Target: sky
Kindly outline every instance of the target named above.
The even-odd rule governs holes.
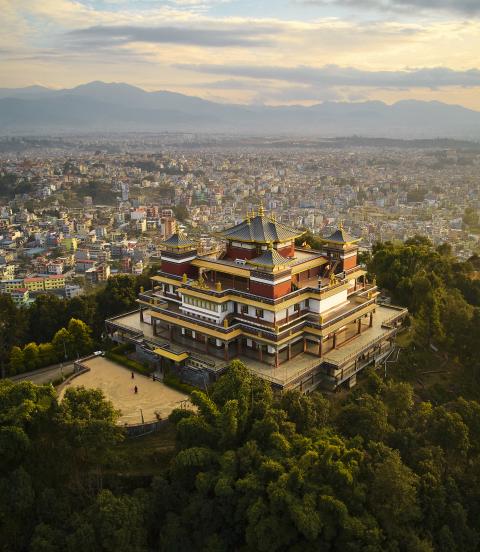
[[[324,101],[355,101],[378,100],[390,103],[405,99],[435,100],[480,110],[480,0],[0,0],[2,31],[0,35],[0,87],[22,87],[36,84],[52,88],[69,88],[91,81],[124,82],[149,90],[169,90],[221,102],[265,104],[312,104]]]

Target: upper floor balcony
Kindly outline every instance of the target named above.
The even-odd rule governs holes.
[[[152,291],[140,294],[138,301],[141,305],[147,306],[153,317],[161,319],[167,322],[181,325],[183,323],[196,325],[198,331],[206,330],[226,339],[233,337],[237,330],[247,333],[252,333],[272,341],[278,341],[308,326],[322,332],[326,335],[352,320],[372,311],[376,301],[377,293],[372,289],[352,297],[343,305],[321,315],[312,311],[308,308],[302,308],[280,319],[272,321],[265,319],[261,316],[252,316],[242,312],[235,311],[219,317],[219,311],[212,311],[211,315],[203,310],[188,309],[182,308],[179,300],[173,301],[159,291]]]
[[[296,299],[301,300],[309,297],[321,300],[341,291],[345,290],[350,291],[350,294],[365,291],[372,291],[376,289],[375,284],[361,284],[354,290],[350,290],[350,286],[348,277],[344,277],[338,278],[333,284],[330,279],[322,278],[317,278],[303,281],[296,289],[276,299],[272,299],[253,294],[246,289],[237,289],[245,286],[236,286],[224,287],[221,282],[215,282],[203,278],[201,282],[191,279],[187,279],[166,273],[160,271],[157,276],[152,278],[153,282],[168,283],[173,283],[183,289],[202,294],[208,299],[209,296],[219,299],[229,297],[234,300],[236,298],[259,302],[269,306],[275,306],[290,303]],[[167,293],[172,299],[181,299],[171,294]]]

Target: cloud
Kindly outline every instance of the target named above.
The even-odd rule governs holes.
[[[318,101],[328,99],[338,99],[338,95],[333,89],[326,87],[319,87],[307,85],[280,85],[274,80],[260,80],[249,78],[251,79],[227,79],[215,81],[194,83],[193,87],[211,90],[244,90],[253,92],[257,95],[254,97],[262,99],[255,102],[263,101],[279,100],[286,101],[298,101],[313,100]]]
[[[207,74],[224,75],[256,79],[264,79],[317,86],[334,87],[338,86],[349,87],[371,87],[393,89],[402,89],[423,88],[436,89],[453,86],[466,87],[473,87],[480,86],[480,69],[474,69],[459,71],[444,67],[411,69],[396,71],[369,71],[348,67],[341,67],[334,65],[329,65],[322,67],[298,66],[292,67],[240,65],[193,64],[175,64],[175,68]]]
[[[258,27],[254,29],[238,28],[208,28],[161,26],[146,27],[122,25],[123,26],[96,26],[70,31],[66,35],[74,49],[87,47],[105,47],[126,45],[132,43],[173,44],[221,48],[226,47],[254,47],[267,46],[271,44],[271,40],[266,38],[265,35],[275,33],[276,29],[272,27]]]
[[[330,6],[334,5],[351,9],[371,9],[381,11],[406,13],[412,15],[412,8],[431,12],[444,11],[469,15],[473,15],[480,14],[480,4],[479,0],[300,0],[300,3],[311,5],[326,6]]]

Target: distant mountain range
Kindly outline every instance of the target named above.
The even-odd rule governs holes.
[[[186,95],[165,91],[151,92],[123,83],[105,83],[96,81],[70,89],[54,90],[39,86],[14,89],[0,88],[0,134],[68,132],[73,133],[96,132],[155,132],[178,131],[203,133],[214,132],[253,134],[290,134],[320,136],[342,136],[353,135],[407,138],[434,138],[439,137],[480,140],[480,113],[463,107],[434,101],[430,102],[407,100],[390,105],[377,101],[355,103],[341,102],[325,102],[308,107],[300,106],[283,106],[275,107],[217,103]]]

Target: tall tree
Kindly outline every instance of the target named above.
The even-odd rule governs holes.
[[[10,352],[13,346],[17,346],[23,343],[27,335],[27,319],[28,313],[22,309],[17,308],[10,296],[5,294],[0,294],[0,375],[5,378]]]
[[[67,330],[70,337],[70,344],[75,355],[82,356],[92,352],[93,346],[93,341],[91,337],[92,330],[81,320],[71,319],[68,324]]]

